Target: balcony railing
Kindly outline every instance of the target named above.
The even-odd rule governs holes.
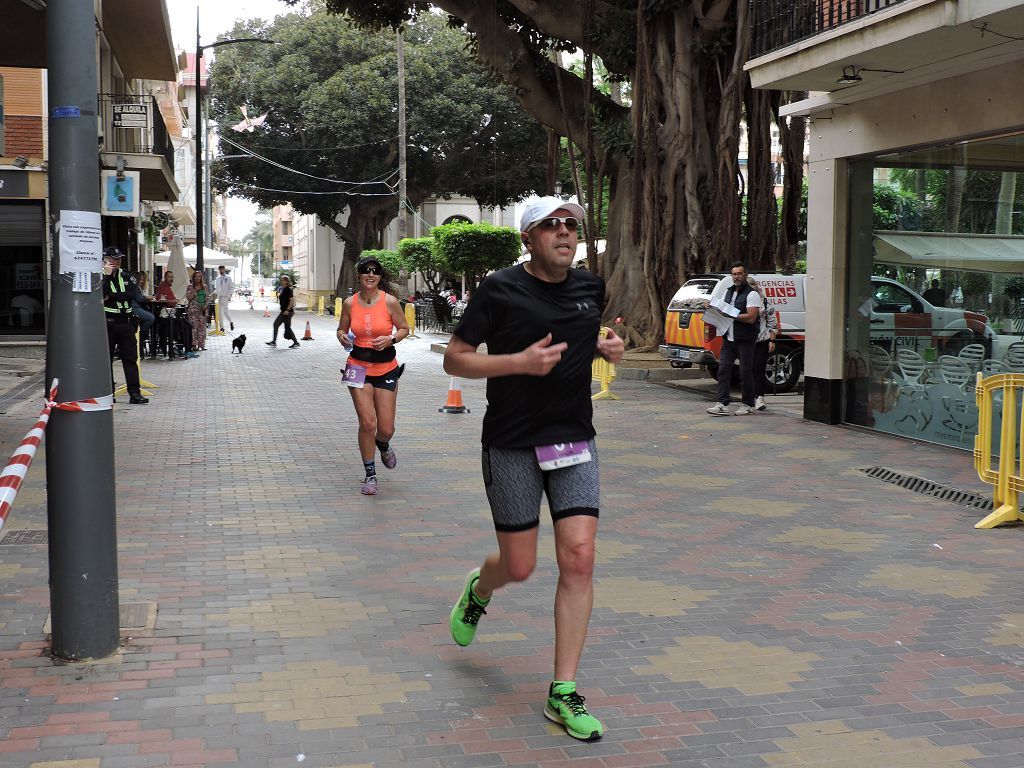
[[[752,59],[897,4],[905,0],[751,0],[752,35],[751,46]]]
[[[160,155],[164,157],[172,174],[174,167],[174,149],[158,105],[154,97],[146,95],[132,95],[98,94],[101,130],[103,137],[103,151],[110,152],[135,153]],[[115,123],[119,123],[121,127],[115,127]]]

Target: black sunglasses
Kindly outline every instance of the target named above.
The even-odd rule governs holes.
[[[530,228],[539,228],[543,230],[556,230],[563,223],[569,231],[578,230],[580,226],[580,222],[577,218],[570,216],[562,217],[548,217],[535,222]]]
[[[377,266],[371,266],[365,265],[358,268],[358,273],[363,274],[382,275],[383,271],[381,267]]]

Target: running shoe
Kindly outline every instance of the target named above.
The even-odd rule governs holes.
[[[396,452],[392,449],[381,453],[382,462],[387,469],[394,469],[397,464],[397,457]]]
[[[720,403],[718,403],[713,406],[707,409],[707,412],[712,415],[719,416],[724,416],[730,414],[726,406]]]
[[[276,341],[267,341],[269,342],[264,342],[269,346],[276,346]]]
[[[750,407],[745,405],[740,405],[733,414],[737,416],[749,415],[753,413],[753,409]]]
[[[557,684],[551,683],[549,694],[544,710],[544,714],[546,718],[564,727],[569,735],[579,740],[590,741],[600,739],[603,733],[603,724],[587,711],[584,697],[578,694],[574,682],[562,682]]]
[[[485,608],[490,601],[481,601],[473,592],[472,588],[479,579],[480,569],[476,568],[468,574],[464,589],[459,599],[453,607],[450,613],[450,631],[453,639],[459,646],[467,647],[474,639],[480,617],[486,613]]]
[[[762,411],[766,409],[766,404],[763,396],[757,396],[755,399],[754,410]]]
[[[289,349],[292,349],[300,347],[300,343],[298,341],[294,341],[289,347]]]
[[[361,486],[361,490],[360,491],[362,495],[376,495],[378,490],[378,485],[376,476],[369,476],[371,477],[366,477]]]

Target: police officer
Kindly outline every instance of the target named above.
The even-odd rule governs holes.
[[[103,250],[103,299],[110,355],[112,361],[115,349],[121,360],[131,404],[144,404],[150,401],[142,396],[137,358],[138,350],[135,334],[136,323],[131,301],[145,300],[133,276],[119,268],[124,255],[118,248],[111,246]]]

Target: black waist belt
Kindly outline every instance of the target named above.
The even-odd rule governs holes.
[[[383,363],[392,361],[396,359],[396,353],[394,347],[389,347],[380,351],[370,348],[354,346],[350,353],[350,357],[360,361],[371,363]]]

